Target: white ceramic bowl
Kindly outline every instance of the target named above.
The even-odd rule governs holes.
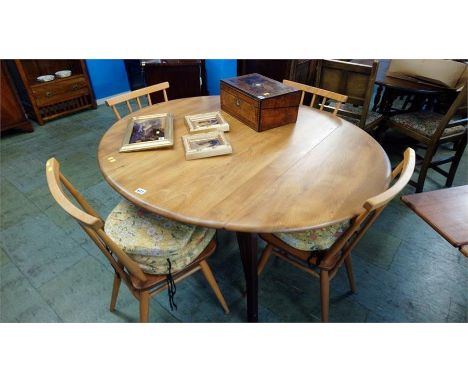
[[[51,81],[55,79],[55,76],[53,75],[45,75],[37,77],[37,80],[41,82],[46,82]]]
[[[63,78],[68,77],[71,75],[71,70],[60,70],[62,71],[58,71],[54,74],[59,78]]]

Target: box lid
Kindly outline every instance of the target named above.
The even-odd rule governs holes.
[[[233,87],[250,96],[259,100],[267,99],[294,92],[298,92],[298,90],[282,83],[264,76],[256,73],[241,76],[220,80],[223,82]]]

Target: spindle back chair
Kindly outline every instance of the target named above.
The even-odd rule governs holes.
[[[274,234],[260,234],[260,236],[267,244],[258,263],[258,275],[262,272],[272,254],[283,259],[295,266],[320,279],[321,301],[321,314],[322,322],[328,322],[329,304],[329,284],[342,264],[345,263],[351,291],[356,292],[351,260],[351,251],[356,245],[386,206],[408,183],[414,171],[415,161],[415,151],[409,147],[404,153],[404,159],[396,166],[391,175],[391,180],[395,181],[393,185],[380,194],[369,199],[363,204],[363,211],[351,219],[349,227],[340,235],[329,249],[322,251],[306,251],[295,248],[286,243]]]
[[[169,82],[166,82],[153,85],[140,89],[127,93],[110,98],[106,100],[106,105],[111,107],[118,121],[122,118],[116,106],[120,104],[125,103],[127,107],[129,113],[133,113],[133,109],[130,101],[135,100],[137,104],[139,110],[143,108],[142,103],[141,105],[140,97],[146,97],[148,106],[152,105],[150,94],[155,92],[162,91],[163,93],[165,102],[169,101],[168,100],[166,89],[170,88],[169,87]]]
[[[108,236],[104,230],[105,221],[99,215],[65,177],[60,171],[60,163],[54,158],[50,158],[46,164],[46,176],[50,192],[57,203],[65,212],[78,222],[81,227],[97,246],[108,260],[115,271],[110,307],[110,311],[114,311],[122,279],[135,298],[140,302],[140,322],[148,322],[149,316],[149,302],[151,297],[167,288],[167,276],[144,273],[139,265]],[[215,252],[216,246],[214,238],[195,260],[189,266],[173,275],[174,283],[178,282],[199,270],[201,270],[225,312],[230,312],[206,259]],[[78,204],[80,208],[72,202],[64,190],[68,192]]]
[[[332,114],[336,116],[342,104],[346,102],[348,98],[347,96],[333,92],[307,85],[288,80],[283,80],[283,84],[290,86],[294,88],[302,91],[302,94],[300,104],[303,104],[304,100],[305,93],[312,94],[312,98],[309,107],[316,107],[319,102],[318,108],[323,111],[325,106],[329,99],[335,101],[336,105],[329,109],[333,109]],[[320,104],[317,96],[322,98]]]

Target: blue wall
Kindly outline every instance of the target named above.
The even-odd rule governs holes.
[[[120,59],[88,59],[86,61],[91,83],[96,99],[106,98],[116,94],[126,92],[130,90],[126,71],[124,61]]]
[[[237,59],[207,59],[205,62],[206,67],[207,85],[208,95],[219,95],[220,91],[220,80],[225,78],[234,77],[237,75]]]

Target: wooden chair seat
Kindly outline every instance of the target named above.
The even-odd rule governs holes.
[[[176,272],[183,269],[195,259],[200,254],[215,235],[215,230],[176,222],[156,214],[144,211],[126,200],[122,200],[107,217],[104,228],[107,235],[115,242],[136,262],[145,273],[154,274],[167,274],[170,260],[171,272]]]
[[[156,288],[165,289],[167,280],[167,276],[163,274],[153,274],[145,273],[147,280],[143,281],[132,275],[130,275],[130,281],[134,289],[142,291],[147,290],[152,290]],[[216,248],[216,244],[214,240],[211,240],[203,251],[198,256],[193,262],[183,269],[173,274],[174,280],[179,281],[200,269],[199,263],[205,260],[209,257],[215,252]]]
[[[342,106],[342,111],[352,113],[351,115],[347,114],[338,113],[338,116],[360,127],[361,118],[362,113],[363,114],[362,106],[355,106],[351,104],[347,103]],[[383,121],[384,117],[383,115],[377,112],[370,110],[368,110],[364,126],[364,130],[369,130]]]
[[[274,233],[273,235],[292,247],[304,251],[317,251],[329,249],[341,235],[350,225],[350,221],[348,219],[347,221],[341,222],[321,228],[317,229],[295,232],[288,232]]]
[[[398,114],[391,117],[390,122],[397,125],[423,135],[428,138],[431,138],[436,132],[439,125],[443,119],[444,115],[430,111],[426,112],[422,111],[423,112],[417,112]],[[442,133],[442,137],[457,135],[465,131],[465,126],[461,125],[456,125],[458,126],[446,127]],[[454,123],[453,119],[450,123]]]

